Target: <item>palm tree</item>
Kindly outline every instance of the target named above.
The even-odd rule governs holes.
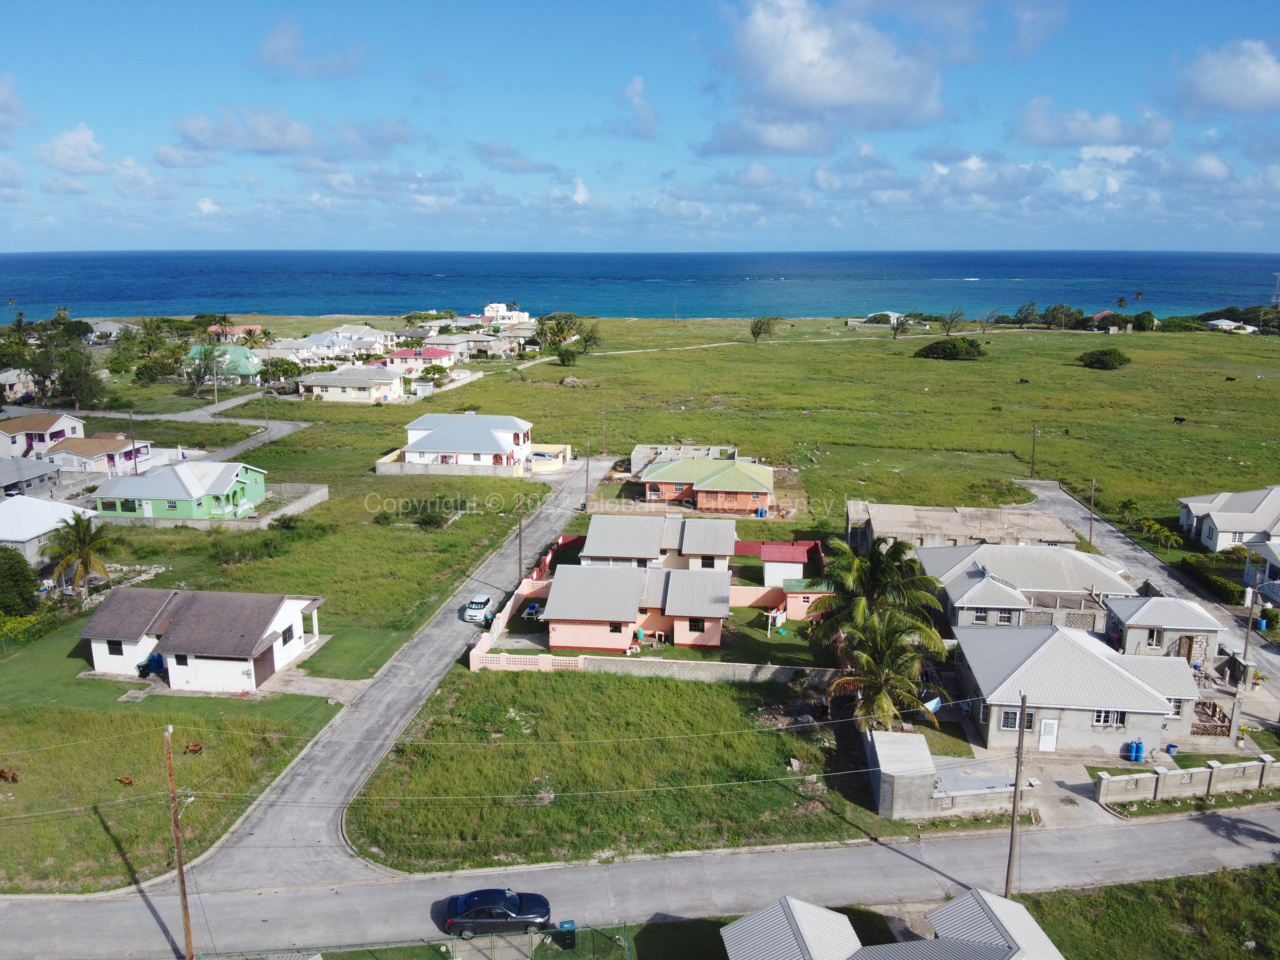
[[[218,316],[216,325],[218,332],[220,341],[225,342],[230,336],[230,332],[233,325],[230,317],[226,312]]]
[[[1171,549],[1175,547],[1180,547],[1184,544],[1182,538],[1171,530],[1162,526],[1154,533],[1155,542],[1166,549],[1166,559]]]
[[[836,679],[828,687],[828,697],[856,694],[858,699],[853,712],[859,730],[890,729],[895,721],[901,721],[903,712],[918,711],[936,728],[937,719],[920,698],[920,678],[928,652],[920,642],[918,623],[897,611],[887,610],[873,615],[860,626],[849,628],[848,641],[839,651],[841,663],[852,671],[851,675]]]
[[[48,541],[40,550],[42,555],[58,561],[53,573],[53,578],[60,581],[66,573],[71,572],[73,589],[83,592],[83,598],[88,599],[88,576],[93,573],[108,578],[108,572],[102,558],[114,552],[117,546],[113,536],[102,527],[94,529],[91,518],[77,512],[71,519],[62,521],[59,526],[49,534]]]
[[[862,626],[875,615],[893,611],[910,620],[924,647],[941,655],[945,647],[932,623],[930,611],[942,609],[936,594],[941,588],[940,581],[922,573],[919,562],[911,556],[911,543],[901,540],[891,543],[888,537],[874,537],[864,557],[860,556],[843,540],[833,537],[827,543],[833,555],[822,576],[811,579],[807,585],[812,590],[825,589],[833,592],[816,600],[809,610],[823,616],[813,629],[813,637],[825,645],[838,646],[843,643],[845,634]]]
[[[1117,305],[1120,310],[1122,310],[1126,308],[1128,304],[1127,298],[1122,296],[1117,299]]]
[[[1142,291],[1138,291],[1135,295],[1135,300],[1139,301],[1143,301],[1145,298],[1145,293]]]
[[[251,349],[258,348],[265,348],[268,344],[268,340],[265,335],[265,331],[249,329],[240,337],[240,343],[247,348]]]

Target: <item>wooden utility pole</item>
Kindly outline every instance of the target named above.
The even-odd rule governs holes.
[[[1009,854],[1004,895],[1007,899],[1012,897],[1013,882],[1016,858],[1017,858],[1020,799],[1022,784],[1024,745],[1027,705],[1027,696],[1024,692],[1021,697],[1015,779],[1012,803],[1012,818]]]
[[[1252,588],[1252,594],[1247,619],[1245,644],[1241,657],[1241,672],[1234,699],[1229,734],[1232,739],[1239,737],[1239,727],[1242,716],[1243,704],[1243,696],[1252,679],[1252,671],[1247,665],[1255,616],[1255,609],[1259,591],[1256,585]],[[1263,581],[1260,578],[1256,583],[1260,585]]]
[[[266,422],[266,435],[269,441],[269,433],[270,429],[269,414],[266,392],[264,388],[262,395],[264,406],[264,415]]]
[[[602,454],[607,455],[607,401],[603,406],[602,417],[603,425]]]
[[[517,503],[518,529],[518,563],[516,588],[518,590],[523,580],[523,573],[524,569],[523,558],[523,509],[522,497]]]
[[[586,458],[584,464],[584,490],[583,511],[587,512],[587,502],[589,498],[589,479],[590,457],[590,443],[588,439],[586,446]]]
[[[1089,521],[1089,530],[1088,542],[1091,547],[1093,542],[1094,508],[1094,503],[1096,491],[1096,478],[1091,480],[1090,516]]]
[[[187,960],[194,960],[194,955],[189,905],[187,895],[182,851],[171,742],[172,724],[164,734],[164,741],[171,811],[171,820],[179,889],[184,925]]]
[[[130,426],[131,452],[135,477],[137,474],[137,458],[136,437],[133,414],[136,401],[131,399],[130,404]]]
[[[1031,463],[1031,471],[1030,478],[1035,479],[1036,450],[1036,439],[1038,432],[1038,425],[1033,424],[1032,448]]]

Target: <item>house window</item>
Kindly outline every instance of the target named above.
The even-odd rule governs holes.
[[[1182,716],[1184,700],[1174,699],[1170,701],[1172,706],[1169,716],[1178,717]]]
[[[622,623],[610,623],[609,628],[609,632],[612,634],[620,634],[622,631]]]
[[[715,565],[715,556],[701,556],[701,569],[714,569]]]
[[[203,498],[195,500],[195,507],[200,509],[203,505]]]
[[[648,487],[647,492],[648,499],[660,499],[661,495],[661,489],[659,484],[655,483],[651,483]]]
[[[110,656],[123,656],[123,645],[122,641],[116,640],[107,640],[107,651]]]
[[[135,513],[137,512],[137,501],[132,499],[120,500],[120,508],[122,512]]]
[[[726,500],[728,504],[736,504],[737,500],[737,492],[731,492],[726,495]]]
[[[758,501],[760,496],[759,493],[752,493],[751,496],[751,500],[754,501]]]
[[[293,625],[290,625],[285,627],[281,634],[281,638],[282,646],[291,642],[294,637]]]
[[[172,511],[176,511],[178,507],[177,501],[171,500],[166,502],[166,509]]]
[[[989,705],[985,702],[980,705],[980,723],[984,725],[988,723],[990,710]]]
[[[475,463],[480,463],[482,460],[482,455],[477,453],[472,455],[473,461]]]
[[[673,484],[674,492],[678,494],[683,493],[684,491],[685,484],[681,482]]]
[[[1012,610],[998,610],[998,623],[1002,625],[1012,625]]]
[[[184,654],[176,654],[174,660],[176,666],[185,667],[188,665],[188,655]]]
[[[1159,648],[1161,645],[1161,639],[1159,630],[1153,628],[1147,630],[1147,634],[1145,643],[1148,648]]]
[[[690,618],[688,622],[690,632],[700,634],[706,632],[706,627],[705,618]]]
[[[1093,724],[1100,726],[1108,726],[1125,727],[1126,711],[1098,709],[1094,711],[1094,717]]]
[[[988,610],[984,609],[975,609],[973,612],[973,622],[976,624],[986,624],[988,621]]]
[[[1008,730],[1017,730],[1019,711],[1015,710],[1002,710],[1001,729]]]
[[[1238,531],[1231,534],[1231,543],[1244,543],[1245,536],[1243,532]]]
[[[101,510],[115,512],[118,508],[117,500],[108,499],[100,500]]]

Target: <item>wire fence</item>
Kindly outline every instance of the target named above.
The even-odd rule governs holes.
[[[52,632],[61,624],[62,618],[59,613],[52,611],[41,615],[9,618],[0,615],[0,656],[6,655],[25,645],[40,639]]]

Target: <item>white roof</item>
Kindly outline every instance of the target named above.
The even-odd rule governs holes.
[[[160,500],[192,500],[207,495],[225,495],[233,486],[242,469],[266,474],[262,469],[238,462],[188,461],[152,467],[141,476],[118,476],[105,481],[95,492],[96,497]]]
[[[748,914],[722,928],[720,932],[730,960],[847,960],[861,948],[861,944],[848,918],[842,914],[785,895],[771,904]]]
[[[1198,603],[1178,598],[1166,597],[1135,597],[1131,598],[1108,598],[1104,604],[1120,621],[1128,626],[1142,626],[1166,629],[1185,630],[1220,631],[1225,628]]]
[[[399,379],[400,375],[378,365],[345,367],[332,371],[325,371],[308,374],[298,379],[298,383],[308,385],[335,386],[339,387],[364,386],[391,382]]]
[[[55,529],[64,521],[69,521],[76,513],[90,518],[98,516],[96,511],[57,502],[24,496],[16,496],[0,500],[0,541],[17,542],[28,542]]]
[[[1191,496],[1180,499],[1194,517],[1209,516],[1219,531],[1256,533],[1271,533],[1280,532],[1280,483],[1255,490]]]
[[[954,606],[966,605],[962,600],[979,584],[989,579],[1020,593],[1059,593],[1134,596],[1136,589],[1120,576],[1116,561],[1068,548],[1033,545],[976,544],[967,546],[916,548],[916,555],[926,574],[940,579]]]
[[[411,440],[404,449],[419,452],[507,453],[513,446],[513,435],[531,431],[533,424],[520,418],[507,415],[483,415],[472,413],[454,414],[433,413],[420,416],[405,427],[410,435],[422,431],[425,435]]]

